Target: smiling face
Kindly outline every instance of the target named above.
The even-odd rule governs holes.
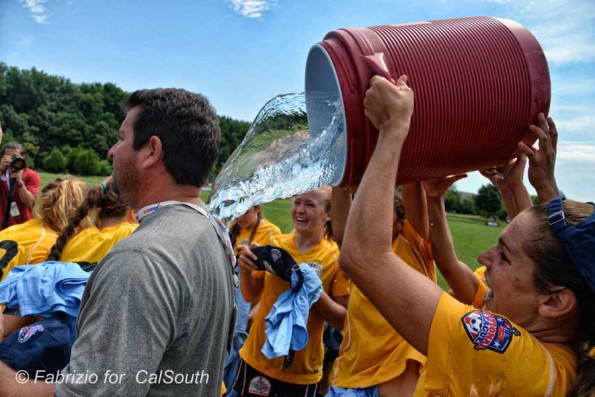
[[[502,233],[497,244],[480,255],[477,260],[487,268],[485,274],[486,282],[490,290],[486,296],[485,305],[487,310],[504,315],[525,328],[538,317],[538,309],[540,301],[543,296],[538,290],[533,279],[535,264],[528,256],[523,247],[524,243],[531,235],[535,221],[528,212],[523,212],[516,217]]]
[[[326,222],[330,221],[330,213],[327,212],[327,204],[330,199],[330,193],[323,189],[317,189],[310,192],[295,196],[293,200],[292,217],[294,228],[297,233],[306,236],[323,236]]]

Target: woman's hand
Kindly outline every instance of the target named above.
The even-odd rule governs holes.
[[[259,246],[255,243],[251,243],[249,246],[245,245],[238,245],[237,248],[238,255],[237,262],[239,267],[242,272],[246,273],[250,273],[254,270],[257,270],[257,266],[256,264],[257,258],[255,254],[250,249]]]
[[[467,177],[467,174],[463,173],[430,180],[423,181],[422,186],[426,193],[427,197],[432,198],[441,198],[445,195],[448,190],[454,183],[463,178]]]

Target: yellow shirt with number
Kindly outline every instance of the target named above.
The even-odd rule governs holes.
[[[46,227],[44,227],[38,219],[32,219],[21,224],[14,225],[4,230],[0,231],[0,269],[2,269],[2,275],[1,280],[4,280],[9,272],[13,267],[28,264],[35,264],[46,260],[49,254],[51,247],[55,244],[58,234]]]
[[[322,339],[324,321],[315,309],[310,310],[307,327],[308,335],[308,344],[303,350],[294,352],[293,365],[289,368],[283,369],[284,356],[272,360],[267,358],[261,353],[261,349],[266,340],[264,320],[278,297],[289,288],[289,283],[268,272],[254,272],[255,277],[264,277],[264,286],[261,298],[261,307],[252,325],[246,342],[240,351],[240,355],[245,362],[260,372],[274,379],[293,384],[310,384],[317,383],[322,378],[322,365],[324,353]],[[304,253],[299,252],[295,244],[295,232],[274,237],[271,244],[287,251],[298,264],[307,263],[317,272],[322,281],[324,291],[332,297],[345,296],[349,294],[349,284],[338,262],[339,250],[336,243],[323,239],[319,245]]]
[[[138,226],[136,223],[123,222],[113,226],[100,229],[94,226],[86,228],[74,236],[68,241],[63,250],[61,255],[60,260],[64,262],[88,263],[92,264],[97,263],[106,255],[117,242],[133,233]]]
[[[425,361],[425,357],[404,340],[393,328],[356,286],[352,285],[344,332],[344,337],[339,351],[339,355],[335,362],[333,372],[332,385],[344,388],[369,387],[381,384],[397,377],[405,370],[407,360],[414,360],[423,365]],[[403,230],[393,243],[393,251],[411,267],[434,281],[436,277],[434,262],[432,257],[430,244],[419,235],[409,222],[405,221]]]
[[[444,292],[433,318],[429,338],[427,363],[416,389],[414,397],[443,396],[469,396],[472,388],[481,396],[487,396],[490,389],[498,392],[492,395],[502,396],[566,396],[576,377],[577,358],[572,349],[566,346],[542,343],[524,329],[504,317],[463,304]]]

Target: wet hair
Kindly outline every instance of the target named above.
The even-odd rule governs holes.
[[[4,147],[4,152],[8,149],[15,149],[19,150],[20,157],[21,156],[26,158],[27,154],[27,152],[24,146],[20,143],[15,141],[12,141],[7,143]]]
[[[574,265],[570,257],[560,242],[553,233],[548,222],[548,209],[547,204],[532,207],[528,210],[536,221],[536,229],[531,235],[536,236],[525,242],[524,248],[531,260],[536,264],[533,277],[538,290],[545,294],[554,293],[554,287],[563,287],[572,291],[576,297],[578,306],[578,328],[575,349],[578,355],[578,377],[570,396],[586,396],[595,394],[595,359],[589,354],[595,346],[595,312],[593,308],[595,304],[595,293]],[[569,200],[562,201],[567,222],[571,225],[575,225],[591,215],[594,209],[592,205]]]
[[[128,99],[126,105],[129,110],[137,106],[141,107],[133,126],[134,135],[133,140],[133,150],[138,150],[149,141],[151,136],[158,136],[162,142],[163,152],[163,159],[166,168],[177,184],[186,184],[200,187],[205,183],[218,156],[220,141],[220,131],[218,119],[214,110],[204,96],[179,89],[153,89],[135,91]]]
[[[324,198],[325,204],[325,212],[330,215],[331,211],[331,189],[328,185],[323,187],[318,190],[324,191],[326,193]],[[325,223],[324,230],[324,237],[331,241],[336,241],[335,238],[332,227],[332,223],[330,219]]]
[[[42,224],[59,233],[65,228],[69,220],[74,214],[79,206],[83,203],[89,188],[87,184],[81,180],[75,179],[63,179],[59,178],[44,187],[41,192],[40,203],[38,210],[36,212],[36,216]],[[85,228],[89,224],[88,220],[84,220],[81,225]]]
[[[238,236],[242,228],[236,218],[231,224],[229,228],[230,238],[232,245],[236,245],[237,236]],[[249,242],[252,242],[262,219],[264,218],[261,207],[258,205],[253,207],[259,207],[259,210],[257,212],[257,220],[255,225],[251,233],[249,238]]]
[[[394,201],[393,203],[394,207],[394,211],[396,215],[398,220],[405,220],[406,218],[406,213],[404,205],[402,200],[402,196],[400,192],[395,187],[394,194]]]
[[[112,218],[118,218],[124,216],[130,207],[119,199],[118,195],[111,187],[111,185],[105,185],[101,184],[93,187],[89,190],[85,199],[70,219],[68,223],[61,232],[50,252],[48,260],[60,260],[61,253],[71,237],[80,229],[79,227],[84,220],[88,218],[90,210],[94,208],[99,208],[98,215],[99,219]]]

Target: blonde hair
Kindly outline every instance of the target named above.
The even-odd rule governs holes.
[[[325,206],[325,211],[328,215],[331,213],[332,193],[332,187],[328,185],[325,185],[321,187],[313,190],[322,193]],[[331,241],[336,241],[334,235],[332,228],[332,224],[330,220],[325,223],[324,230],[324,237]]]
[[[501,380],[497,383],[492,383],[488,386],[487,391],[486,393],[481,393],[480,395],[480,392],[475,384],[472,385],[470,389],[470,397],[497,397],[501,395],[502,387],[502,380]]]
[[[38,211],[36,211],[36,216],[43,225],[59,233],[66,227],[70,219],[75,213],[78,208],[85,200],[89,187],[84,181],[77,179],[64,179],[58,178],[43,188]],[[78,227],[83,228],[90,226],[89,219],[84,219]]]

